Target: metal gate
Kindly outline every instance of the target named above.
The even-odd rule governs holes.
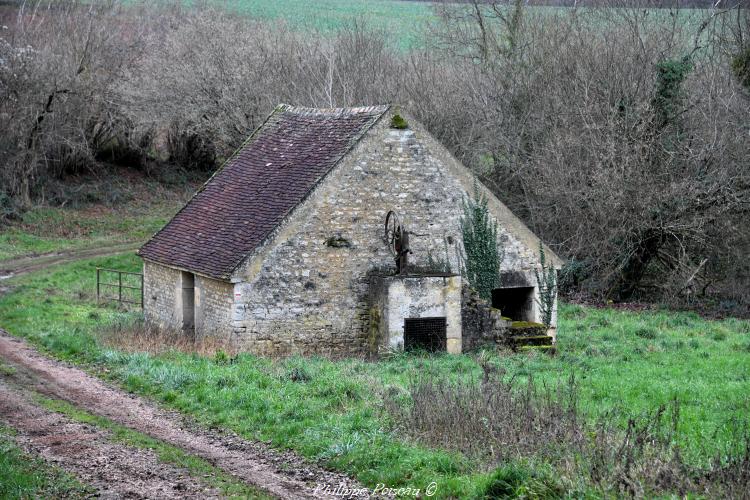
[[[116,301],[121,303],[137,305],[142,308],[144,303],[143,288],[143,274],[104,268],[96,268],[96,289],[97,303],[104,301]],[[111,280],[111,282],[102,280]]]
[[[447,326],[445,317],[428,317],[424,318],[408,318],[404,320],[404,350],[419,349],[423,349],[432,352],[446,351],[446,344]]]

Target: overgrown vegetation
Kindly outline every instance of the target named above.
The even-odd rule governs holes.
[[[0,231],[0,262],[18,257],[70,250],[87,247],[97,247],[130,242],[143,242],[160,229],[188,198],[195,186],[195,182],[186,182],[180,186],[170,186],[150,180],[137,173],[126,178],[107,178],[108,194],[100,185],[97,197],[71,204],[38,206],[23,213]],[[111,199],[112,193],[119,193],[116,199]]]
[[[201,344],[194,354],[189,341],[167,335],[155,341],[131,313],[111,306],[96,307],[93,300],[95,266],[138,270],[141,262],[132,254],[64,265],[53,271],[8,280],[14,290],[0,297],[0,324],[11,332],[24,337],[58,357],[83,364],[136,393],[150,396],[207,424],[231,429],[248,438],[268,440],[275,446],[293,449],[319,462],[351,474],[366,483],[425,487],[434,480],[439,483],[438,497],[475,497],[506,488],[550,488],[599,496],[621,491],[618,478],[630,478],[634,487],[679,494],[684,480],[689,491],[730,491],[742,466],[742,426],[750,406],[750,322],[733,319],[709,322],[694,314],[652,310],[633,312],[562,304],[559,317],[558,356],[485,352],[478,355],[425,355],[395,354],[376,363],[353,360],[333,361],[317,358],[274,361],[236,352],[230,344]],[[656,444],[671,431],[669,451],[678,449],[685,470],[666,483],[654,485],[652,468],[658,454],[665,471],[671,466]],[[628,436],[634,465],[626,471],[623,455],[614,453]],[[599,480],[587,472],[578,478],[576,464],[597,463]],[[644,428],[662,404],[666,409],[659,427]],[[567,463],[564,450],[580,450],[580,461]],[[671,421],[673,401],[679,401],[679,420]],[[425,425],[408,430],[412,418],[421,418]],[[483,439],[467,439],[473,431],[482,433]],[[604,443],[591,443],[592,436],[603,436]],[[576,381],[575,391],[566,383],[573,375]],[[648,436],[641,450],[638,436]],[[601,458],[589,450],[608,451]],[[489,399],[473,397],[477,394],[495,395]],[[555,426],[541,426],[554,418]],[[523,413],[525,404],[534,416]],[[518,432],[508,435],[509,425]]]
[[[539,296],[536,300],[540,310],[540,316],[543,324],[548,328],[552,325],[555,304],[558,295],[557,278],[557,271],[552,263],[548,263],[543,245],[540,241],[539,248],[539,260],[540,268],[534,270]]]
[[[498,235],[498,228],[497,221],[492,218],[487,207],[488,201],[486,197],[480,190],[479,186],[475,183],[473,196],[463,199],[463,216],[461,220],[462,239],[463,243],[462,274],[483,299],[491,300],[492,289],[499,287],[500,273],[500,266],[503,256]]]
[[[6,427],[0,426],[0,497],[9,500],[37,498],[66,498],[77,499],[89,498],[91,491],[69,474],[56,467],[46,464],[42,461],[24,452],[14,441],[12,431]]]
[[[480,381],[440,379],[419,377],[410,385],[411,404],[405,409],[396,402],[390,405],[403,431],[417,440],[440,448],[459,451],[490,468],[500,466],[488,480],[486,495],[538,495],[543,498],[578,497],[594,494],[646,498],[670,492],[683,496],[689,492],[731,497],[742,495],[750,470],[750,428],[745,424],[735,428],[734,458],[728,460],[720,454],[715,456],[709,472],[686,462],[674,440],[679,424],[679,403],[663,405],[651,412],[629,418],[624,432],[612,426],[612,414],[603,415],[595,425],[587,421],[580,408],[580,389],[573,378],[554,387],[537,387],[531,377],[525,386],[502,374],[488,359],[480,357],[478,361],[484,372]]]

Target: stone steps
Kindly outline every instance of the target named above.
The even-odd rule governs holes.
[[[512,349],[517,352],[526,352],[534,350],[543,352],[554,353],[555,351],[554,340],[552,336],[547,335],[547,328],[543,325],[538,323],[524,322],[513,322],[510,331],[510,344]]]
[[[511,337],[512,344],[515,346],[549,346],[553,344],[553,338],[548,335],[543,335],[541,336],[517,336]]]

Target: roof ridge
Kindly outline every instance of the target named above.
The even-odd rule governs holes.
[[[300,106],[283,103],[277,106],[275,110],[304,115],[307,114],[330,115],[356,114],[363,113],[382,113],[388,110],[391,104],[372,105],[368,106],[342,107],[322,108]]]

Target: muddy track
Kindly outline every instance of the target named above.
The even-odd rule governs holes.
[[[74,422],[59,414],[42,408],[34,403],[26,392],[6,383],[0,377],[0,419],[16,430],[15,441],[23,448],[72,473],[88,485],[92,486],[101,498],[153,498],[180,499],[219,498],[219,493],[191,477],[181,470],[160,462],[154,452],[113,443],[107,432],[85,424]]]
[[[91,248],[87,248],[44,254],[33,256],[26,256],[8,260],[0,261],[0,280],[5,279],[43,269],[52,266],[71,262],[84,259],[108,256],[135,250],[143,243],[141,242],[129,242]]]
[[[78,369],[51,359],[38,353],[24,342],[0,330],[0,359],[17,370],[18,374],[14,376],[30,389],[51,397],[67,401],[78,407],[155,438],[178,447],[191,454],[202,458],[247,483],[258,487],[280,498],[328,498],[314,490],[319,483],[333,488],[340,485],[348,489],[360,489],[361,485],[344,475],[325,470],[293,453],[274,450],[262,443],[247,441],[236,435],[201,428],[180,414],[163,410],[152,403],[125,393]]]

